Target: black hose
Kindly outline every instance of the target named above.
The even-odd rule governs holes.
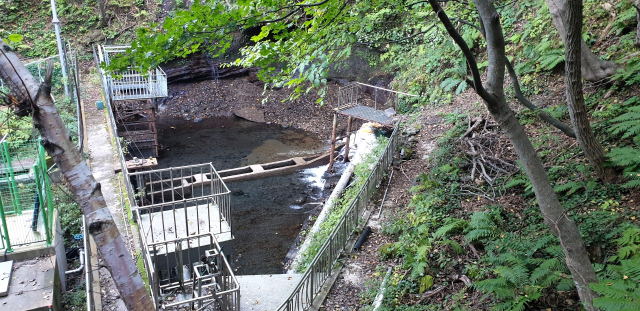
[[[367,239],[369,235],[372,231],[370,227],[371,226],[367,226],[355,244],[353,248],[354,251],[358,251]]]

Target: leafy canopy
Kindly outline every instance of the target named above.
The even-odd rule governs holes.
[[[411,4],[397,0],[344,1],[340,0],[306,0],[299,2],[287,0],[267,0],[249,1],[243,0],[232,3],[216,0],[208,0],[203,2],[195,1],[189,9],[176,11],[162,23],[137,30],[137,37],[125,55],[113,59],[108,69],[115,71],[130,68],[145,71],[172,59],[185,57],[194,53],[204,53],[214,58],[223,56],[234,46],[241,45],[240,58],[225,65],[257,66],[260,70],[257,77],[276,86],[295,87],[295,93],[308,92],[312,87],[321,88],[320,95],[324,95],[323,88],[327,82],[328,71],[332,68],[341,68],[344,60],[361,46],[381,52],[391,50],[395,44],[404,43],[416,44],[436,40],[446,40],[442,35],[438,36],[439,28],[429,6],[421,1]],[[311,83],[305,91],[300,85],[306,81]],[[455,88],[461,91],[465,86],[458,83]],[[472,3],[462,13],[470,13]]]

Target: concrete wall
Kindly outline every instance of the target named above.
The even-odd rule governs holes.
[[[67,270],[67,264],[66,253],[64,244],[64,240],[62,234],[61,224],[58,215],[58,211],[56,208],[53,215],[54,219],[54,225],[55,231],[53,234],[54,237],[53,242],[54,250],[56,255],[57,265],[57,273],[60,277],[61,291],[64,292],[66,291],[66,278],[65,273]]]

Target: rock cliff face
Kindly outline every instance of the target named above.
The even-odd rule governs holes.
[[[216,78],[221,79],[228,78],[232,78],[249,75],[256,70],[252,68],[244,68],[236,66],[226,67],[221,67],[221,62],[213,60],[208,56],[201,54],[191,56],[187,59],[182,59],[170,61],[166,64],[161,66],[167,75],[168,83],[193,82],[193,81],[212,80]]]

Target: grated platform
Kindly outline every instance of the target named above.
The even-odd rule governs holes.
[[[393,120],[388,117],[383,111],[364,106],[357,105],[355,106],[351,106],[338,108],[337,112],[345,115],[350,116],[368,121],[373,122],[379,123],[384,125],[393,126]]]

